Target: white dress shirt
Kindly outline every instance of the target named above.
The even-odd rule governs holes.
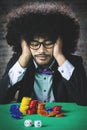
[[[53,88],[52,84],[53,85],[52,83],[53,79],[53,75],[51,75],[41,74],[36,72],[35,74],[34,87],[34,95],[32,95],[40,101],[38,102],[54,102],[55,100],[53,93]],[[11,69],[10,69],[8,74],[10,78],[10,85],[13,85],[18,82],[21,81],[25,73],[27,68],[22,68],[18,62],[17,61]],[[58,67],[58,71],[61,73],[62,77],[66,79],[67,80],[69,80],[74,70],[74,67],[67,59],[63,64],[62,66]],[[34,62],[36,68],[38,67],[36,63]],[[53,62],[50,66],[51,68],[54,62],[53,60]]]
[[[18,60],[9,71],[8,76],[9,74],[10,80],[10,84],[13,85],[18,82],[21,81],[25,73],[27,68],[22,68],[19,63]],[[58,71],[61,73],[62,77],[66,79],[67,80],[69,80],[72,75],[73,72],[75,68],[67,59],[62,65],[63,66],[58,67]]]

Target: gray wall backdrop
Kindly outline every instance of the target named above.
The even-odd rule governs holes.
[[[79,19],[81,28],[81,33],[80,38],[78,44],[78,50],[77,48],[76,54],[80,55],[81,57],[82,55],[83,60],[83,64],[85,68],[87,74],[87,30],[86,32],[87,28],[87,0],[61,0],[59,1],[63,1],[69,4],[73,10],[76,14],[76,15]],[[7,64],[12,55],[12,49],[11,47],[7,45],[4,35],[2,26],[3,20],[2,21],[1,17],[8,13],[9,10],[14,8],[27,1],[30,1],[28,0],[0,0],[0,80],[2,76],[3,75]]]

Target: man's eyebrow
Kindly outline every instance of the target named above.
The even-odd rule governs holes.
[[[52,40],[46,39],[44,40],[43,41],[43,42],[47,41],[51,41],[52,43]],[[40,42],[37,40],[32,40],[31,42],[35,41],[36,42]],[[41,41],[40,43],[42,43]]]

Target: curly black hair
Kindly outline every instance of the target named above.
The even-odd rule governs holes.
[[[80,26],[78,21],[74,14],[69,6],[61,2],[51,2],[53,1],[48,2],[44,1],[45,2],[40,2],[37,0],[34,2],[30,2],[23,5],[17,8],[12,10],[7,16],[7,27],[6,25],[7,31],[6,35],[7,43],[11,46],[13,46],[15,52],[20,53],[21,53],[21,39],[23,39],[29,44],[32,39],[36,36],[42,36],[51,40],[55,43],[55,42],[59,36],[62,38],[63,42],[63,53],[67,53],[69,54],[75,52],[77,45],[77,43],[79,38],[80,30]]]

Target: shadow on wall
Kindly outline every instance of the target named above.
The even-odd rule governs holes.
[[[1,40],[0,41],[0,80],[3,74],[4,74],[5,70],[6,67],[8,62],[12,55],[12,48],[11,47],[7,45],[6,41],[3,39]]]

